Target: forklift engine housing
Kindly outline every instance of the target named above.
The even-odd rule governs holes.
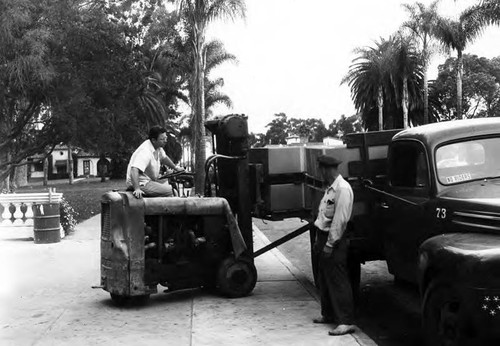
[[[217,148],[212,161],[215,165],[217,180],[213,183],[207,182],[209,190],[217,190],[216,197],[160,197],[136,199],[131,192],[115,191],[104,194],[101,200],[101,288],[110,293],[113,300],[120,305],[133,298],[144,298],[157,291],[158,284],[167,287],[168,292],[181,289],[202,287],[216,288],[224,295],[230,297],[240,297],[248,295],[255,287],[257,274],[253,261],[252,231],[248,187],[247,127],[245,116],[232,115],[218,120],[212,120],[207,126],[214,136]]]

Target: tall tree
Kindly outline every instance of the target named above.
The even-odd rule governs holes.
[[[358,48],[353,52],[359,56],[354,59],[348,73],[342,80],[342,84],[347,83],[350,88],[355,107],[359,112],[368,114],[373,106],[374,99],[378,110],[378,129],[383,131],[383,119],[384,97],[388,92],[391,87],[389,72],[391,65],[391,42],[382,38],[379,42],[375,42],[375,47],[368,47]]]
[[[360,116],[358,114],[348,117],[344,115],[342,115],[338,121],[337,120],[335,126],[337,132],[342,139],[345,135],[352,133],[360,132],[362,131],[361,120]]]
[[[489,59],[472,55],[464,54],[463,59],[464,66],[463,81],[463,106],[462,106],[464,117],[470,118],[477,117],[483,117],[500,116],[500,58]],[[435,104],[441,120],[450,120],[455,118],[456,112],[457,99],[456,80],[456,58],[448,58],[444,64],[438,66],[438,76],[436,80],[432,82],[430,97],[431,102]]]
[[[391,70],[391,80],[396,92],[396,99],[401,98],[401,107],[403,115],[403,128],[407,128],[409,124],[409,109],[410,105],[415,106],[419,102],[420,84],[422,77],[422,67],[421,60],[411,41],[400,32],[395,35],[392,39],[393,60],[394,66]],[[410,96],[413,102],[410,103]]]
[[[0,182],[10,175],[18,164],[27,157],[39,152],[59,137],[56,128],[57,121],[49,108],[49,100],[48,95],[55,76],[55,69],[51,53],[51,46],[55,43],[52,28],[52,18],[47,11],[50,4],[45,1],[19,0],[0,0],[0,154]]]
[[[428,67],[430,59],[434,51],[432,43],[437,22],[439,17],[438,12],[438,6],[441,0],[434,0],[427,8],[422,2],[417,2],[413,4],[404,4],[403,6],[410,18],[402,24],[402,27],[408,29],[421,48],[421,52],[423,71],[424,116],[423,121],[425,125],[429,122],[429,109],[428,100],[429,96],[428,81]]]
[[[273,145],[282,144],[286,144],[286,138],[288,135],[289,128],[288,119],[285,113],[279,113],[274,115],[274,119],[268,124],[266,126],[268,129],[265,135],[266,140],[266,144],[275,144]]]
[[[205,79],[205,110],[207,118],[211,113],[211,108],[217,104],[222,104],[229,108],[232,108],[232,101],[229,96],[221,91],[221,89],[224,85],[224,78],[211,79],[210,76],[211,72],[216,68],[221,65],[228,62],[237,63],[238,61],[235,55],[226,51],[222,42],[218,40],[212,40],[206,44],[204,52],[206,58]]]
[[[197,85],[194,89],[194,118],[192,124],[195,152],[195,169],[197,173],[195,180],[195,190],[199,192],[203,191],[204,185],[204,166],[206,157],[205,150],[205,130],[204,126],[205,114],[205,73],[206,61],[203,51],[206,33],[209,24],[218,19],[245,17],[246,12],[246,8],[244,0],[175,0],[178,5],[180,14],[185,21],[186,25],[193,33],[192,43],[194,54],[194,85]]]
[[[210,75],[212,71],[221,65],[228,62],[237,63],[237,59],[235,55],[226,51],[223,43],[218,40],[211,40],[204,45],[202,53],[205,59],[204,83],[205,91],[205,117],[208,117],[212,107],[219,103],[225,104],[230,109],[232,106],[232,101],[229,96],[222,92],[221,89],[224,85],[224,79],[220,78],[212,79]],[[196,81],[193,77],[196,71],[193,68],[195,61],[195,56],[190,39],[187,42],[177,47],[183,60],[182,67],[185,74],[191,77],[186,80],[188,93],[186,102],[192,107],[191,122],[193,118],[195,110],[193,106],[196,102],[195,95]],[[194,35],[191,31],[189,35]]]
[[[469,8],[462,12],[457,20],[439,17],[437,21],[436,29],[434,33],[435,37],[441,42],[444,47],[457,51],[456,86],[457,90],[457,106],[456,110],[458,119],[462,119],[463,115],[462,105],[463,99],[462,85],[463,73],[463,53],[467,46],[478,38],[482,33],[485,27],[490,24],[498,24],[500,20],[500,12],[498,9],[498,1],[489,0],[491,1],[484,1],[478,5]]]

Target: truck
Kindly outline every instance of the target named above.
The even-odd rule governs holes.
[[[340,167],[341,173],[352,185],[355,197],[353,213],[346,232],[350,246],[348,263],[353,287],[359,287],[360,264],[371,260],[386,260],[389,272],[398,280],[418,284],[421,294],[423,330],[428,345],[498,345],[500,335],[500,119],[486,118],[437,123],[407,129],[345,135],[345,145],[334,147],[318,146],[289,148],[284,170],[275,166],[281,148],[258,149],[250,153],[250,162],[255,166],[257,190],[253,195],[257,213],[262,217],[271,218],[308,215],[311,222],[315,220],[315,211],[324,189],[314,158],[322,154],[334,156],[344,161]],[[269,249],[307,230],[303,227],[285,239],[270,245]]]

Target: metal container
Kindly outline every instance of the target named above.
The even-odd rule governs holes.
[[[33,204],[34,236],[34,241],[36,244],[59,243],[61,239],[60,230],[60,203],[46,203],[42,204]]]

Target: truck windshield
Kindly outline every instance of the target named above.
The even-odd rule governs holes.
[[[473,180],[500,177],[500,153],[498,152],[500,148],[500,137],[491,138],[478,139],[454,143],[439,147],[436,152],[436,165],[438,177],[441,184],[448,185],[460,183]]]

